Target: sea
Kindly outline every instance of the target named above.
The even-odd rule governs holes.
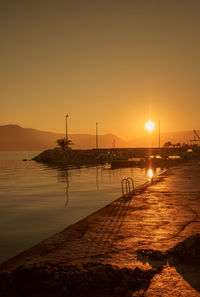
[[[132,168],[111,169],[109,164],[94,166],[84,166],[78,167],[72,166],[64,168],[51,167],[35,161],[30,160],[41,152],[35,151],[23,151],[18,152],[0,152],[0,263],[33,246],[39,242],[64,229],[103,207],[121,196],[121,182],[123,178],[132,177],[136,187],[144,183],[148,180],[148,169]],[[159,174],[161,170],[157,169],[152,173],[155,175]],[[25,159],[29,161],[22,161]]]

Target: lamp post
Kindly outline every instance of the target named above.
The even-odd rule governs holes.
[[[98,149],[98,122],[96,122],[96,149]]]
[[[158,145],[160,149],[160,119],[159,122],[159,127],[158,140]]]
[[[68,140],[68,125],[67,120],[69,116],[67,113],[66,118],[66,140]]]

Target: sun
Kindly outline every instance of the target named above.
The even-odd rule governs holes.
[[[154,129],[155,125],[150,119],[145,125],[146,129],[150,132]]]

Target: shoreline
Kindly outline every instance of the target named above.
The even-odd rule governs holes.
[[[36,247],[41,243],[46,241],[57,235],[65,231],[69,228],[73,227],[75,225],[80,224],[86,220],[91,216],[95,215],[111,205],[112,204],[126,197],[121,195],[101,208],[89,214],[83,218],[76,222],[68,226],[62,230],[40,241],[31,247],[6,260],[1,263],[0,264],[0,270],[1,272],[1,267],[3,267],[5,262],[6,263],[10,261],[10,260],[14,259],[24,253]],[[138,195],[144,191],[149,187],[161,181],[168,173],[168,171],[172,168],[166,168],[164,171],[154,177],[149,181],[147,181],[144,183],[134,188],[134,194],[131,195],[133,196]]]
[[[164,272],[174,274],[172,260],[168,259],[171,266],[165,267],[165,261],[166,253],[182,242],[193,235],[197,236],[200,224],[198,217],[194,218],[192,213],[185,205],[188,200],[190,207],[194,206],[193,211],[200,211],[194,202],[194,185],[196,189],[196,196],[200,190],[195,176],[200,173],[200,168],[193,164],[180,164],[179,166],[173,167],[162,173],[151,183],[146,183],[135,189],[135,195],[128,199],[118,198],[108,205],[51,237],[45,240],[28,250],[23,252],[0,265],[0,285],[9,283],[9,289],[4,285],[5,296],[17,296],[15,290],[23,296],[27,296],[27,292],[35,286],[30,277],[32,275],[39,279],[38,288],[34,288],[33,296],[47,296],[69,296],[86,296],[98,295],[96,289],[100,290],[101,296],[128,296],[127,290],[133,293],[142,291],[148,293],[155,281],[156,277],[161,276]],[[187,296],[198,296],[198,286],[190,280],[189,285],[193,284]],[[19,284],[24,276],[28,285],[23,291],[14,281],[17,277]],[[146,262],[144,254],[137,255],[139,250],[146,250],[154,259]],[[191,193],[193,200],[190,201],[190,197],[180,199],[185,188]],[[170,279],[168,279],[169,296],[181,296],[171,293]],[[189,173],[194,180],[193,184],[186,178]],[[185,293],[189,288],[182,284]],[[51,287],[51,290],[44,286],[44,282]],[[178,274],[172,277],[172,281],[175,276],[178,282]],[[180,209],[183,215],[179,218]],[[104,282],[105,286],[100,289]],[[173,195],[176,190],[176,196]]]

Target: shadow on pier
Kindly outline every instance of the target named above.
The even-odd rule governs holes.
[[[126,215],[128,211],[132,197],[132,196],[128,195],[130,196],[124,196],[122,197],[113,204],[113,206],[107,214],[107,220],[104,220],[103,224],[100,225],[96,231],[97,231],[95,235],[91,238],[91,244],[87,246],[86,247],[86,251],[84,257],[89,257],[96,256],[94,257],[102,256],[111,251],[112,252],[113,243],[116,239],[121,227],[125,222]]]

